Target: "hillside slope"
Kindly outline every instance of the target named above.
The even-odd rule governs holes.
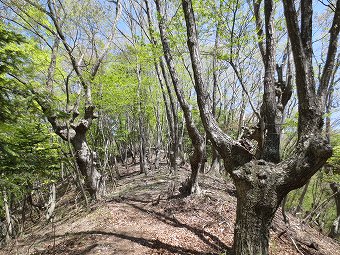
[[[125,170],[123,168],[119,171],[125,171],[123,176],[113,193],[107,195],[107,200],[102,202],[91,205],[91,211],[87,211],[83,208],[77,207],[71,194],[67,194],[59,199],[54,224],[50,223],[39,224],[27,230],[25,235],[1,249],[0,255],[17,254],[25,254],[44,255],[50,254],[59,255],[70,254],[79,255],[83,254],[90,255],[96,254],[107,255],[120,254],[118,255],[167,254],[231,254],[236,202],[233,185],[222,179],[215,178],[205,175],[200,175],[201,187],[203,191],[203,196],[182,198],[176,196],[169,198],[174,188],[178,189],[179,184],[189,174],[188,170],[181,168],[177,176],[170,177],[165,169],[147,176],[138,174],[138,165]],[[278,212],[275,217],[271,233],[270,248],[270,254],[301,254],[340,255],[340,245],[333,240],[320,234],[310,227],[301,225],[298,220],[290,216],[290,224],[288,228],[283,222],[281,216]]]

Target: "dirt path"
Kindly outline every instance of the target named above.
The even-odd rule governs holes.
[[[232,242],[236,200],[233,196],[233,186],[220,179],[204,176],[201,185],[204,191],[204,195],[199,197],[179,198],[168,199],[169,193],[169,188],[177,187],[189,172],[182,170],[180,177],[169,177],[165,171],[155,173],[151,176],[138,175],[137,167],[128,170],[120,181],[114,193],[110,194],[107,201],[92,205],[92,212],[87,212],[82,209],[76,209],[68,205],[61,206],[55,220],[55,232],[51,224],[36,226],[27,234],[1,251],[0,255],[15,254],[33,254],[37,255],[50,254],[60,255],[69,254],[79,255],[83,254],[90,255],[96,254],[107,255],[117,254],[121,255],[130,254],[140,255],[147,254],[230,254]],[[289,237],[281,230],[283,223],[278,215],[275,220],[277,232],[273,232],[270,243],[271,249],[271,254],[300,254]],[[308,233],[307,240],[318,241],[318,249],[305,254],[323,254],[336,255],[340,254],[340,246],[330,239],[322,236],[308,228],[303,230]],[[298,245],[302,253],[303,247]],[[58,203],[62,204],[63,200]]]

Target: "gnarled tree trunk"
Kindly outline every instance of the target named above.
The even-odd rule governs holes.
[[[91,151],[88,145],[86,138],[86,132],[78,132],[71,141],[71,143],[75,150],[76,161],[80,171],[85,178],[86,187],[92,198],[99,199],[103,192],[103,182],[102,175],[98,171],[96,167],[96,156],[95,152]]]
[[[238,141],[234,140],[220,129],[211,112],[211,108],[209,104],[207,90],[203,81],[201,60],[194,14],[191,0],[182,0],[182,5],[186,22],[188,45],[195,81],[195,87],[200,114],[207,135],[224,160],[224,166],[235,182],[237,193],[237,215],[234,239],[234,249],[236,255],[268,254],[269,234],[269,229],[273,216],[282,200],[289,191],[303,186],[322,166],[332,154],[332,149],[326,140],[321,137],[322,123],[322,114],[324,110],[324,93],[328,86],[330,71],[333,69],[340,27],[340,0],[337,1],[335,14],[330,34],[330,43],[322,80],[317,93],[312,68],[312,0],[302,1],[301,11],[301,33],[299,28],[294,0],[284,0],[283,2],[289,37],[293,43],[292,48],[296,72],[296,77],[299,105],[299,121],[298,125],[299,141],[294,156],[278,164],[278,144],[271,145],[267,142],[274,139],[274,136],[267,136],[264,146],[270,146],[264,149],[264,158],[275,163],[254,160],[254,155]],[[273,45],[273,0],[265,0],[266,32],[266,57],[265,94],[264,99],[266,123],[275,123],[278,115],[273,87],[274,78],[273,63],[274,54],[272,49]],[[273,130],[276,138],[280,138],[277,134],[277,129]],[[267,128],[267,133],[272,129]]]
[[[277,193],[277,187],[275,177],[271,175],[272,167],[275,169],[275,165],[263,165],[264,161],[253,161],[242,167],[242,172],[247,176],[243,176],[239,179],[234,179],[237,193],[237,209],[235,230],[234,237],[234,249],[236,254],[248,255],[252,254],[268,254],[269,240],[269,231],[273,217],[282,199]]]

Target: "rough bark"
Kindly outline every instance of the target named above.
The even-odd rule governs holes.
[[[75,150],[76,161],[78,166],[79,170],[85,178],[86,188],[90,194],[92,198],[96,199],[100,199],[101,196],[104,191],[103,178],[96,168],[96,156],[95,152],[91,151],[88,145],[86,137],[86,130],[82,131],[78,129],[78,131],[75,135],[73,139],[70,140],[72,145]]]
[[[271,0],[265,0],[265,4],[264,6],[265,12],[265,16],[266,46],[264,62],[265,66],[264,88],[263,103],[263,111],[260,113],[263,115],[265,126],[265,134],[263,148],[263,153],[262,158],[268,161],[278,163],[280,160],[280,127],[278,121],[281,121],[281,118],[277,118],[278,114],[277,104],[276,100],[275,81],[274,74],[275,76],[275,47],[274,14],[274,2]]]
[[[276,164],[260,160],[254,160],[252,154],[239,142],[232,139],[220,129],[212,114],[207,92],[202,76],[202,68],[198,43],[195,20],[191,0],[182,0],[182,5],[186,22],[188,45],[195,81],[195,87],[201,118],[208,136],[224,160],[224,166],[235,182],[237,193],[237,214],[234,238],[234,249],[236,255],[268,254],[269,228],[274,214],[284,197],[292,190],[303,186],[322,166],[332,154],[331,146],[321,136],[320,118],[324,109],[322,104],[316,96],[313,72],[310,67],[308,56],[304,51],[309,49],[311,25],[308,11],[303,15],[302,20],[307,20],[304,27],[303,37],[298,28],[296,13],[289,13],[294,6],[294,1],[283,1],[284,5],[288,30],[291,41],[300,40],[292,47],[295,62],[296,76],[299,104],[299,141],[294,156],[280,163]],[[274,71],[273,62],[273,50],[267,49],[273,46],[272,38],[268,38],[266,51],[267,65],[265,84],[269,90],[269,96],[273,96],[272,87]],[[271,27],[274,24],[270,22],[273,16],[273,0],[265,0],[267,34],[272,35]],[[303,47],[301,38],[305,38],[305,47]],[[270,112],[270,118],[277,117]],[[270,106],[273,110],[277,106]],[[273,103],[272,99],[266,102]]]
[[[239,178],[234,178],[237,192],[237,209],[235,230],[234,237],[234,250],[236,255],[255,254],[268,254],[269,238],[269,231],[273,217],[282,199],[281,195],[277,193],[277,178],[280,174],[275,165],[270,163],[266,164],[265,161],[259,160],[261,161],[253,161],[243,166],[241,171],[239,173]]]

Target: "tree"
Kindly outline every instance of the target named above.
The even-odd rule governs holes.
[[[202,68],[195,17],[191,0],[182,0],[182,5],[186,22],[188,43],[195,82],[195,87],[201,118],[208,137],[224,161],[224,166],[231,176],[236,186],[237,194],[237,212],[234,239],[234,250],[236,254],[268,254],[269,229],[273,217],[283,198],[292,190],[303,186],[322,166],[332,154],[332,150],[329,144],[322,136],[323,115],[325,107],[325,96],[334,64],[340,27],[340,1],[337,1],[331,30],[329,47],[321,81],[317,89],[313,74],[312,55],[313,51],[312,42],[312,0],[301,1],[301,31],[298,24],[298,17],[294,1],[283,1],[285,16],[289,37],[292,43],[292,50],[296,73],[295,77],[299,103],[298,142],[293,156],[277,164],[277,156],[278,147],[275,142],[271,143],[264,143],[264,151],[267,151],[262,158],[258,159],[239,141],[234,140],[220,129],[212,114],[205,84],[202,77]],[[273,35],[274,31],[273,23],[274,17],[274,0],[264,0],[266,37],[265,74],[264,84],[266,97],[264,99],[265,106],[264,113],[268,118],[269,123],[274,123],[277,113],[274,77],[275,60]],[[264,138],[273,141],[272,133],[267,131]],[[277,135],[277,129],[272,132]]]
[[[20,70],[25,70],[24,64],[28,66],[30,61],[26,49],[30,47],[29,42],[21,35],[14,32],[7,26],[1,23],[0,26],[1,63],[0,80],[1,101],[0,140],[0,218],[5,214],[6,224],[6,239],[19,234],[20,228],[19,224],[23,224],[25,220],[22,216],[22,222],[15,221],[12,213],[16,204],[22,204],[22,211],[24,216],[26,213],[26,197],[31,195],[32,189],[27,187],[34,186],[36,190],[41,189],[58,179],[60,166],[59,161],[61,160],[59,151],[60,147],[56,140],[50,133],[46,124],[40,120],[43,118],[39,112],[38,106],[30,96],[26,88],[21,85],[13,76],[18,74]],[[15,111],[11,110],[15,107]]]
[[[178,100],[182,109],[184,115],[186,127],[189,136],[193,146],[194,151],[190,158],[191,171],[191,175],[187,182],[184,185],[182,189],[182,193],[187,195],[188,194],[200,192],[198,190],[198,174],[201,169],[204,169],[205,159],[205,142],[203,137],[200,133],[195,123],[193,118],[191,109],[189,104],[185,98],[184,95],[178,74],[176,70],[175,64],[170,47],[169,43],[169,39],[167,33],[165,25],[165,20],[161,11],[160,1],[156,0],[156,6],[159,17],[159,25],[160,35],[164,53],[165,58],[172,81],[176,94]]]
[[[87,141],[87,133],[97,116],[92,98],[92,91],[93,81],[98,73],[102,64],[108,53],[114,39],[116,25],[120,16],[121,8],[120,1],[116,2],[115,15],[107,35],[107,39],[99,49],[97,45],[97,36],[92,27],[96,26],[95,22],[99,22],[96,18],[88,16],[81,16],[80,7],[69,1],[60,1],[56,3],[52,1],[43,2],[26,0],[22,1],[1,1],[18,16],[19,21],[14,22],[28,24],[28,29],[25,25],[21,25],[24,29],[34,33],[50,50],[50,60],[44,82],[46,86],[38,88],[31,86],[36,77],[31,80],[26,81],[17,76],[18,80],[30,89],[56,134],[73,147],[78,168],[85,180],[87,190],[93,198],[100,198],[104,188],[104,182],[103,177],[96,167],[96,152],[91,150]],[[65,69],[63,73],[67,72],[64,78],[62,91],[65,91],[65,99],[64,109],[56,105],[57,92],[52,89],[56,80],[57,64],[57,60],[61,50],[62,45],[64,52]],[[79,42],[78,33],[79,29],[88,37],[82,38],[93,46],[89,51]],[[79,86],[77,98],[72,106],[70,85]],[[88,5],[93,11],[92,16],[100,13],[100,9],[96,9],[96,4]],[[80,26],[74,29],[73,19],[84,23]],[[80,14],[71,13],[72,8],[79,9]],[[72,47],[69,41],[73,41],[74,45]],[[79,110],[82,104],[84,109]],[[63,8],[67,5],[71,8]],[[73,29],[78,32],[73,33]]]

